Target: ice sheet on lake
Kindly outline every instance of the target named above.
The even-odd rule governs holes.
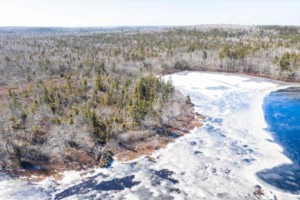
[[[58,199],[147,199],[207,199],[211,200],[218,199],[256,199],[253,193],[255,184],[263,185],[266,192],[265,199],[274,199],[274,194],[279,199],[296,199],[300,196],[286,194],[265,185],[255,176],[255,172],[265,168],[270,168],[282,163],[291,163],[282,153],[282,148],[273,141],[271,134],[264,130],[267,126],[263,116],[262,105],[264,96],[270,92],[282,87],[281,83],[258,78],[217,73],[205,73],[193,72],[175,74],[165,77],[166,81],[171,78],[175,86],[183,93],[190,96],[196,111],[206,116],[203,128],[196,128],[189,134],[176,140],[176,142],[155,153],[156,163],[144,158],[128,163],[114,163],[112,169],[97,169],[96,173],[81,177],[79,172],[67,172],[63,180],[56,184],[49,180],[35,186],[21,185],[16,192],[28,191],[24,196],[29,195],[30,191],[44,195],[50,191],[51,198]],[[7,188],[0,181],[0,189],[8,194],[15,190]],[[14,199],[25,199],[18,196]],[[49,189],[50,184],[55,189]],[[45,189],[38,190],[38,186]]]

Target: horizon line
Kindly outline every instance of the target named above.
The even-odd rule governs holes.
[[[102,25],[96,26],[39,26],[15,25],[3,25],[5,26],[0,25],[0,28],[63,28],[67,29],[86,28],[113,28],[132,27],[162,27],[160,28],[169,27],[188,27],[207,26],[242,26],[246,27],[265,26],[280,26],[284,27],[287,26],[300,27],[300,25],[292,24],[246,24],[233,24],[222,23],[218,24],[207,24],[187,25],[106,25],[100,26]]]

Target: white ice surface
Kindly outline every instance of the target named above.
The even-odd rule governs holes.
[[[174,85],[184,94],[190,96],[192,101],[195,105],[195,110],[207,117],[202,128],[196,128],[186,135],[178,139],[166,148],[158,151],[154,155],[157,162],[150,162],[145,157],[130,163],[114,163],[113,169],[96,169],[95,173],[82,177],[79,172],[66,172],[63,180],[58,183],[54,183],[50,179],[36,185],[30,185],[18,180],[0,179],[0,199],[51,199],[68,189],[78,187],[90,180],[96,185],[102,182],[134,175],[133,181],[141,182],[133,187],[118,191],[97,191],[90,187],[82,187],[80,194],[70,195],[65,199],[126,199],[130,200],[139,199],[205,199],[209,200],[220,199],[232,200],[256,199],[253,193],[255,185],[261,185],[266,193],[264,199],[274,199],[275,194],[279,200],[298,199],[300,196],[285,193],[263,183],[254,175],[257,171],[267,168],[271,168],[280,164],[292,162],[282,153],[282,148],[277,144],[272,142],[273,138],[271,134],[265,130],[267,126],[264,117],[262,108],[263,98],[272,91],[292,85],[265,79],[237,75],[217,73],[184,72],[164,77],[167,81],[170,77]],[[155,172],[163,169],[175,172],[168,177],[179,181],[175,184],[169,180],[160,178]]]

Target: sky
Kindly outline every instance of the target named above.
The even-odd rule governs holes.
[[[0,0],[0,26],[28,26],[51,27],[82,27],[105,26],[145,26],[149,25],[166,26],[194,25],[207,24],[230,24],[253,25],[300,25],[300,0],[202,0],[107,0]]]

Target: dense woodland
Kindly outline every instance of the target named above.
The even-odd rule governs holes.
[[[0,167],[8,171],[20,167],[41,166],[41,163],[67,165],[75,161],[97,164],[109,153],[102,150],[107,142],[131,131],[147,131],[151,134],[170,134],[164,129],[190,108],[190,102],[173,88],[171,80],[165,82],[160,76],[165,73],[186,70],[222,71],[247,73],[279,79],[295,81],[300,80],[300,27],[262,26],[207,26],[192,27],[157,27],[101,29],[28,29],[0,28],[0,105],[1,109],[0,120]],[[175,113],[171,110],[181,110]]]
[[[62,76],[75,73],[79,76],[86,76],[99,62],[104,62],[106,67],[119,70],[124,70],[131,74],[148,70],[159,72],[171,68],[175,68],[180,70],[189,69],[218,70],[251,73],[268,76],[279,79],[299,80],[300,52],[300,27],[274,26],[223,26],[204,26],[180,28],[154,28],[145,29],[133,28],[115,29],[104,31],[91,29],[90,33],[77,30],[73,32],[60,30],[56,34],[55,30],[33,29],[18,31],[6,31],[0,30],[0,71],[2,75],[0,80],[2,85],[7,84],[8,81],[17,84],[23,81],[36,81],[45,77]]]

